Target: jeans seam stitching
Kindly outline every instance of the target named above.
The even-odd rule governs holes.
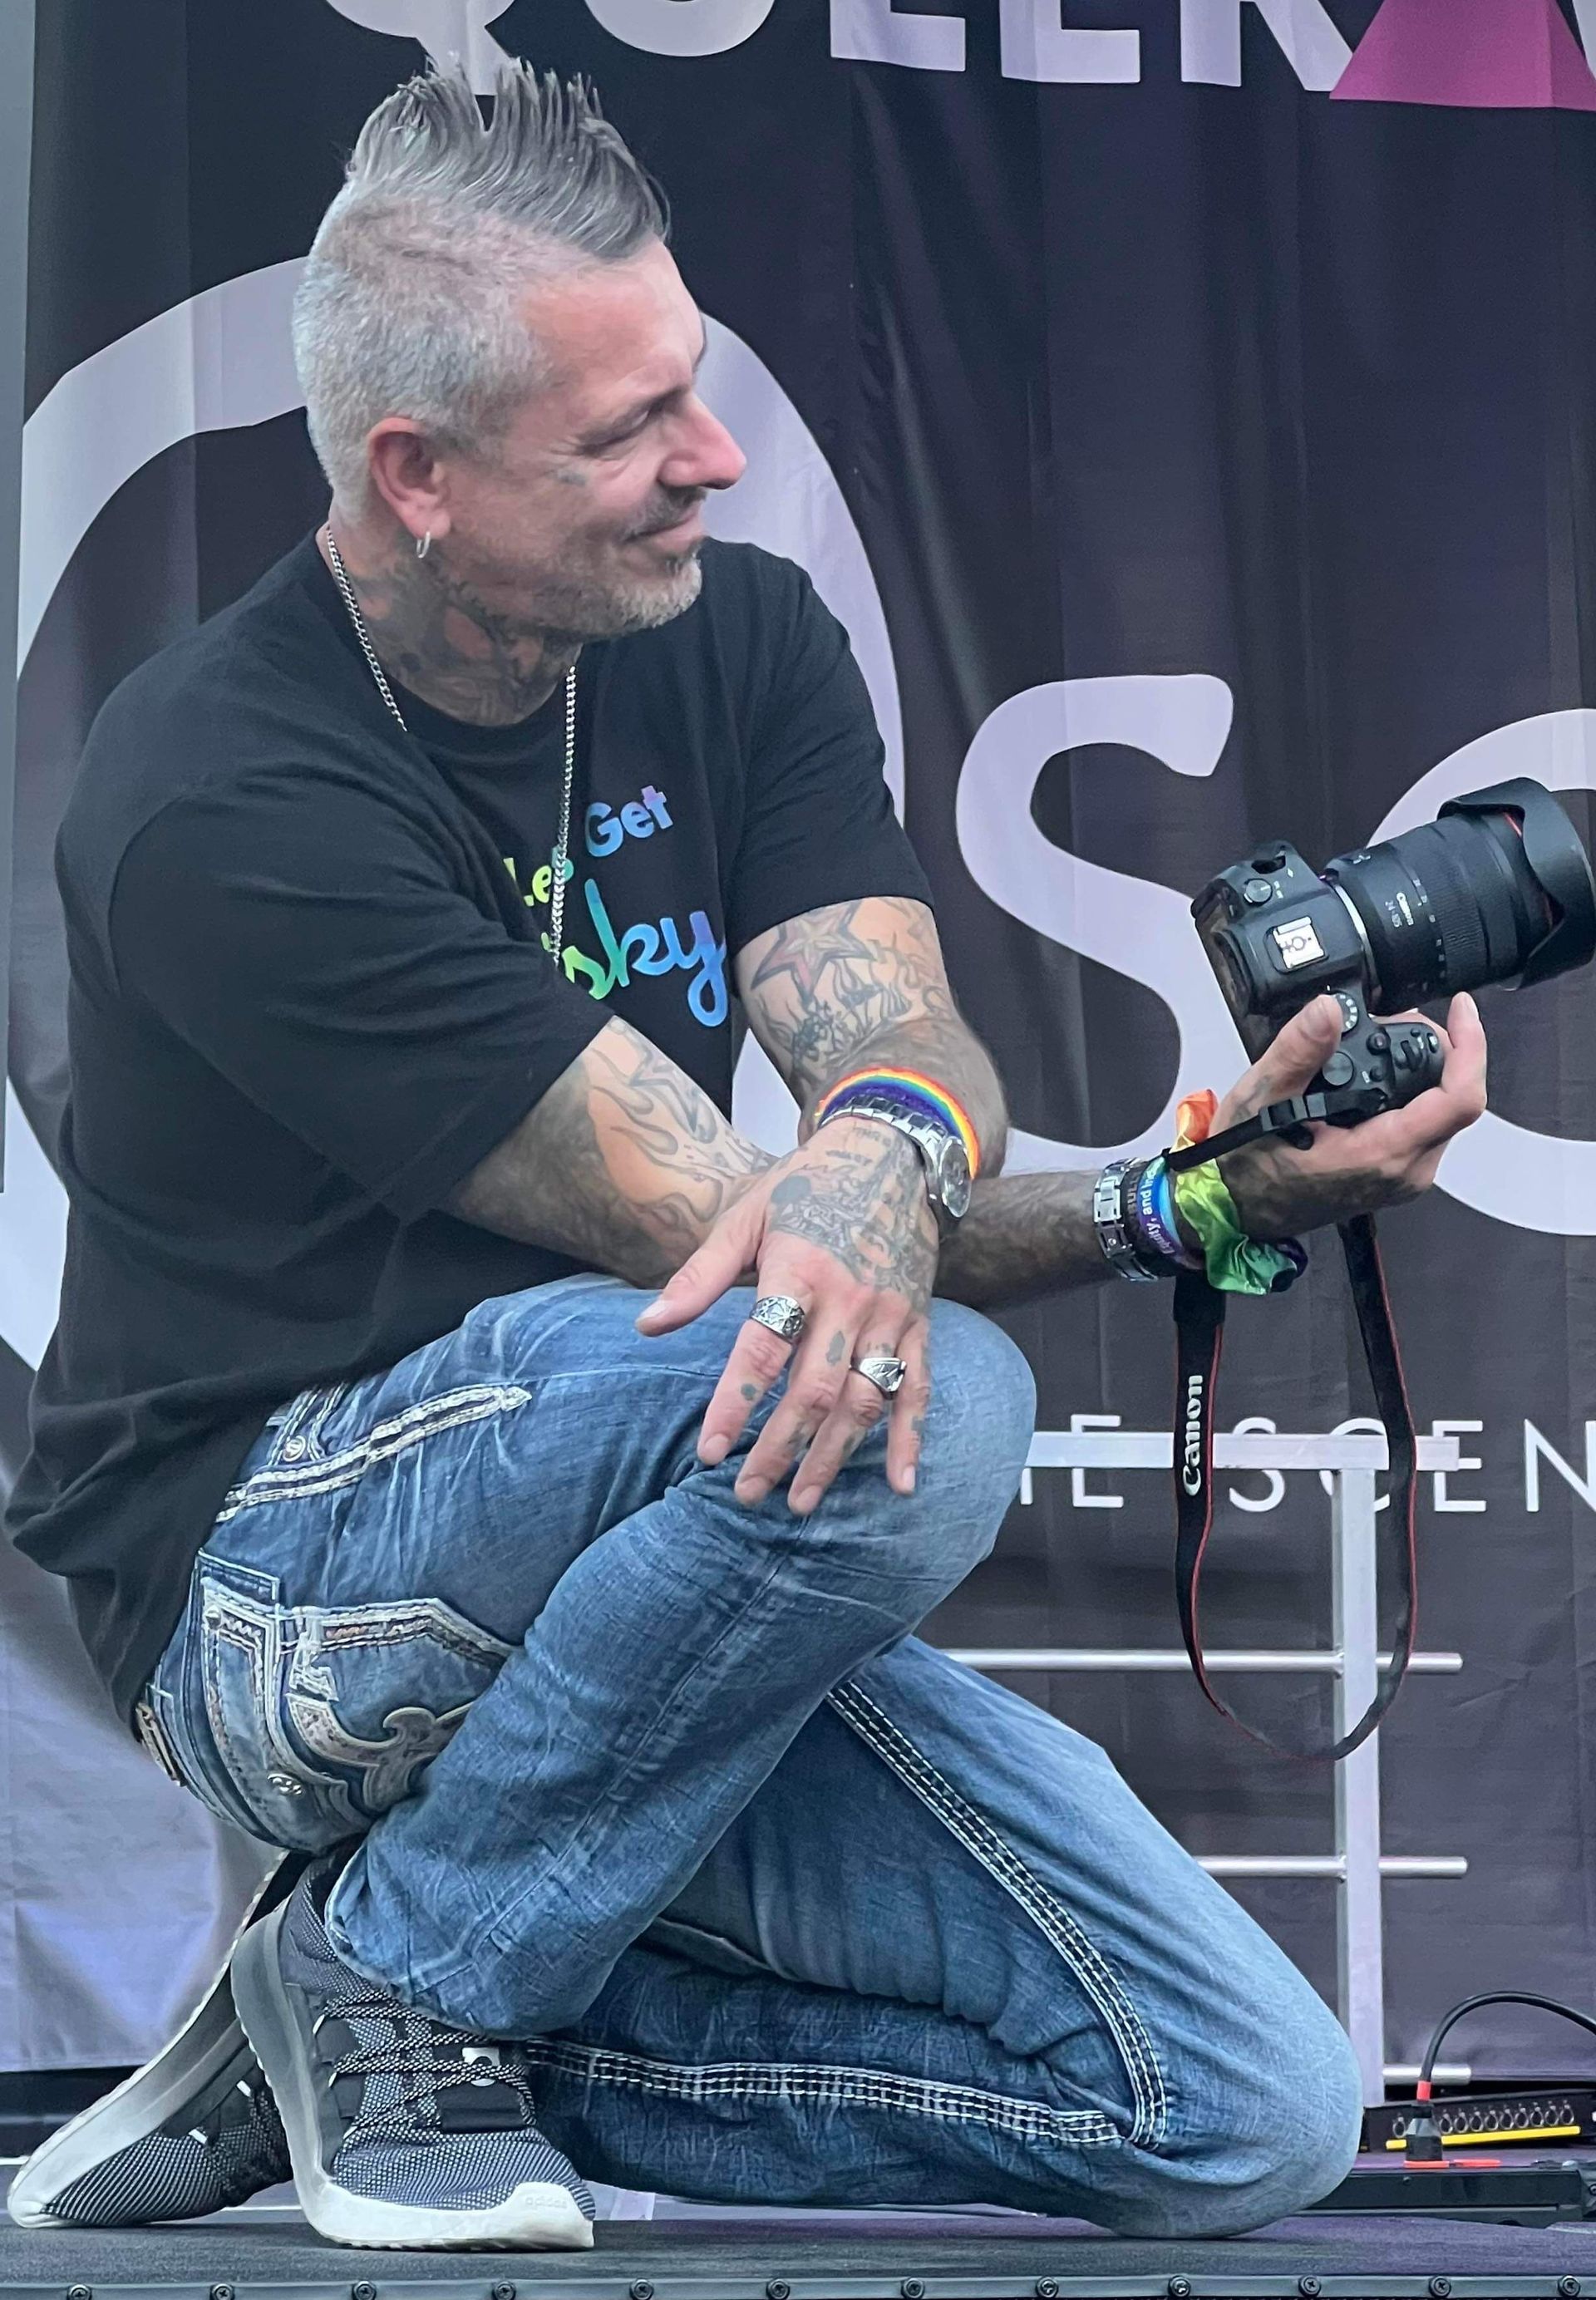
[[[1130,2138],[1134,2145],[1155,2144],[1165,2137],[1168,2101],[1153,2044],[1116,1975],[1075,1920],[1033,1876],[982,1813],[968,1804],[890,1720],[851,1681],[835,1688],[826,1700],[841,1718],[905,1783],[1024,1909],[1075,1975],[1107,2026],[1133,2091],[1134,2114]]]
[[[235,1606],[223,1610],[215,1601],[217,1593],[208,1585],[202,1589],[197,1662],[205,1712],[216,1753],[236,1796],[245,1810],[251,1810],[239,1785],[247,1776],[247,1769],[239,1760],[220,1688],[208,1663],[215,1638],[221,1635],[223,1617],[253,1633],[230,1638],[245,1655],[254,1699],[263,1715],[272,1629],[264,1619],[253,1616],[251,1611]]]
[[[1060,2139],[1078,2145],[1116,2143],[1121,2137],[1109,2119],[1092,2110],[1063,2111],[965,2087],[838,2065],[772,2062],[670,2063],[598,2047],[531,2039],[523,2048],[535,2063],[581,2074],[589,2081],[627,2086],[694,2100],[754,2096],[823,2099],[932,2115],[946,2121],[986,2123],[1025,2139]]]
[[[228,1492],[213,1522],[220,1526],[245,1509],[308,1497],[356,1483],[369,1467],[393,1459],[426,1438],[531,1403],[531,1392],[514,1386],[476,1387],[469,1390],[456,1389],[438,1399],[425,1401],[376,1425],[362,1443],[338,1454],[291,1467],[264,1467]]]

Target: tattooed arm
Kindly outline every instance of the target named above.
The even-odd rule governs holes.
[[[793,1483],[793,1508],[810,1510],[886,1402],[851,1366],[859,1354],[904,1354],[912,1365],[889,1446],[889,1474],[903,1491],[911,1485],[924,1396],[923,1313],[936,1262],[936,1235],[914,1146],[882,1126],[840,1121],[785,1160],[776,1161],[740,1138],[688,1077],[618,1017],[612,1019],[508,1137],[474,1169],[450,1200],[450,1212],[502,1234],[547,1246],[645,1286],[668,1281],[638,1321],[644,1332],[664,1333],[698,1315],[731,1286],[752,1273],[763,1292],[793,1294],[811,1312],[810,1328],[789,1366],[789,1346],[764,1327],[746,1322],[700,1432],[701,1458],[716,1462],[730,1451],[763,1393],[789,1371],[787,1390],[736,1479],[740,1499],[757,1501],[803,1459]]]
[[[815,909],[756,938],[738,954],[737,982],[753,1030],[802,1105],[799,1148],[736,1203],[639,1321],[646,1332],[666,1332],[698,1315],[750,1266],[762,1292],[791,1296],[807,1313],[806,1333],[791,1350],[759,1325],[745,1326],[706,1416],[698,1444],[702,1459],[718,1462],[739,1442],[753,1409],[784,1372],[787,1386],[737,1478],[738,1496],[754,1502],[792,1472],[791,1506],[811,1510],[887,1403],[856,1368],[861,1358],[902,1358],[907,1372],[892,1404],[886,1471],[897,1491],[912,1488],[929,1387],[924,1316],[937,1266],[937,1236],[918,1154],[910,1141],[873,1121],[843,1118],[818,1131],[813,1121],[817,1100],[851,1070],[873,1066],[921,1069],[946,1086],[970,1112],[988,1171],[1000,1165],[1007,1128],[1002,1096],[991,1062],[955,1010],[932,917],[924,904],[900,898],[872,898]]]
[[[1220,1166],[1246,1233],[1258,1238],[1282,1238],[1410,1198],[1430,1186],[1448,1143],[1485,1108],[1486,1048],[1476,1008],[1466,994],[1453,999],[1442,1040],[1446,1059],[1441,1083],[1407,1105],[1354,1128],[1315,1127],[1310,1147],[1296,1148],[1272,1136],[1226,1155]],[[1090,1219],[1091,1177],[1068,1172],[1008,1177],[976,1183],[970,1212],[941,1251],[937,1289],[978,1307],[999,1306],[1107,1276]],[[1338,1041],[1342,1021],[1335,1001],[1326,996],[1291,1017],[1260,1058],[1233,1088],[1216,1113],[1213,1130],[1222,1132],[1269,1104],[1304,1091]]]
[[[803,1132],[809,1134],[817,1099],[848,1071],[876,1064],[920,1068],[955,1091],[973,1117],[982,1143],[982,1167],[967,1215],[941,1246],[934,1290],[977,1307],[997,1307],[1101,1279],[1109,1274],[1090,1217],[1092,1176],[1072,1172],[999,1177],[1006,1116],[1000,1087],[989,1057],[957,1015],[947,980],[933,920],[924,905],[908,899],[875,899],[823,908],[794,919],[748,944],[738,960],[739,982],[752,1027],[804,1108]]]
[[[849,1071],[866,1067],[916,1068],[940,1081],[965,1106],[981,1143],[982,1171],[994,1174],[1002,1163],[1007,1122],[1001,1088],[990,1058],[956,1011],[932,917],[925,904],[905,898],[877,898],[823,907],[797,917],[750,941],[737,957],[737,982],[752,1029],[801,1105],[806,1139],[818,1099]]]
[[[614,1017],[514,1130],[466,1179],[455,1194],[449,1211],[500,1234],[547,1246],[645,1286],[660,1284],[699,1246],[714,1222],[775,1161],[736,1133],[706,1094],[681,1071],[624,1021]]]
[[[1053,1171],[977,1179],[968,1212],[941,1247],[935,1291],[981,1310],[1008,1307],[1056,1292],[1099,1283],[1113,1274],[1099,1242],[1090,1210],[1095,1172]]]

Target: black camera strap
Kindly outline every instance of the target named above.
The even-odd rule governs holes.
[[[1177,1332],[1177,1405],[1174,1460],[1177,1512],[1176,1593],[1183,1640],[1199,1686],[1212,1705],[1255,1741],[1283,1754],[1334,1762],[1352,1753],[1377,1729],[1397,1695],[1411,1657],[1416,1632],[1416,1434],[1392,1322],[1374,1220],[1363,1216],[1339,1226],[1366,1355],[1388,1443],[1392,1483],[1381,1550],[1388,1554],[1398,1601],[1390,1668],[1383,1672],[1376,1696],[1349,1732],[1332,1744],[1285,1740],[1263,1733],[1238,1718],[1215,1689],[1207,1671],[1199,1629],[1200,1580],[1215,1508],[1213,1438],[1216,1382],[1223,1345],[1227,1297],[1199,1271],[1183,1271],[1176,1280],[1174,1312]],[[1223,1136],[1192,1147],[1211,1157],[1230,1143]],[[1172,1156],[1171,1164],[1202,1162],[1189,1151]]]
[[[1271,1104],[1248,1119],[1217,1135],[1165,1154],[1172,1173],[1213,1161],[1260,1138],[1278,1134],[1291,1143],[1299,1131],[1315,1123],[1373,1117],[1390,1105],[1388,1098],[1379,1088],[1322,1088]],[[1307,1147],[1310,1138],[1304,1132],[1295,1146]]]

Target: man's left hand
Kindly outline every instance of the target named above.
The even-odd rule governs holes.
[[[1473,997],[1460,993],[1450,1004],[1445,1030],[1433,1024],[1445,1053],[1441,1081],[1408,1104],[1351,1127],[1315,1126],[1312,1147],[1298,1151],[1274,1136],[1222,1157],[1219,1167],[1247,1233],[1257,1239],[1281,1239],[1411,1198],[1430,1187],[1447,1145],[1486,1108],[1486,1041]],[[1212,1126],[1215,1134],[1305,1090],[1339,1040],[1342,1022],[1338,1001],[1326,994],[1291,1018],[1258,1062],[1224,1097]]]
[[[791,1473],[790,1506],[800,1514],[812,1511],[870,1429],[888,1412],[887,1481],[900,1495],[912,1491],[929,1391],[925,1313],[936,1270],[939,1243],[919,1153],[901,1134],[873,1121],[844,1116],[823,1127],[739,1197],[637,1321],[641,1332],[661,1335],[688,1323],[752,1271],[756,1293],[796,1300],[807,1320],[797,1344],[788,1344],[754,1320],[746,1321],[706,1414],[698,1446],[701,1461],[718,1464],[739,1441],[761,1399],[785,1373],[787,1388],[739,1471],[734,1490],[740,1502],[756,1504]],[[897,1357],[907,1367],[901,1386],[890,1402],[856,1366],[861,1357]]]

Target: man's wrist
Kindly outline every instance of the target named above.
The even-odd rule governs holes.
[[[1203,1248],[1200,1238],[1181,1209],[1178,1193],[1171,1192],[1174,1225],[1182,1246],[1198,1263],[1203,1261]]]
[[[858,1121],[897,1134],[914,1153],[940,1238],[948,1236],[969,1207],[973,1177],[962,1135],[917,1104],[907,1104],[893,1096],[860,1090],[821,1111],[816,1132],[840,1123]]]
[[[886,1155],[888,1162],[919,1178],[930,1201],[929,1181],[923,1161],[913,1142],[897,1129],[881,1121],[851,1111],[843,1112],[816,1127],[802,1148],[823,1153],[840,1140],[852,1143],[860,1150]]]

